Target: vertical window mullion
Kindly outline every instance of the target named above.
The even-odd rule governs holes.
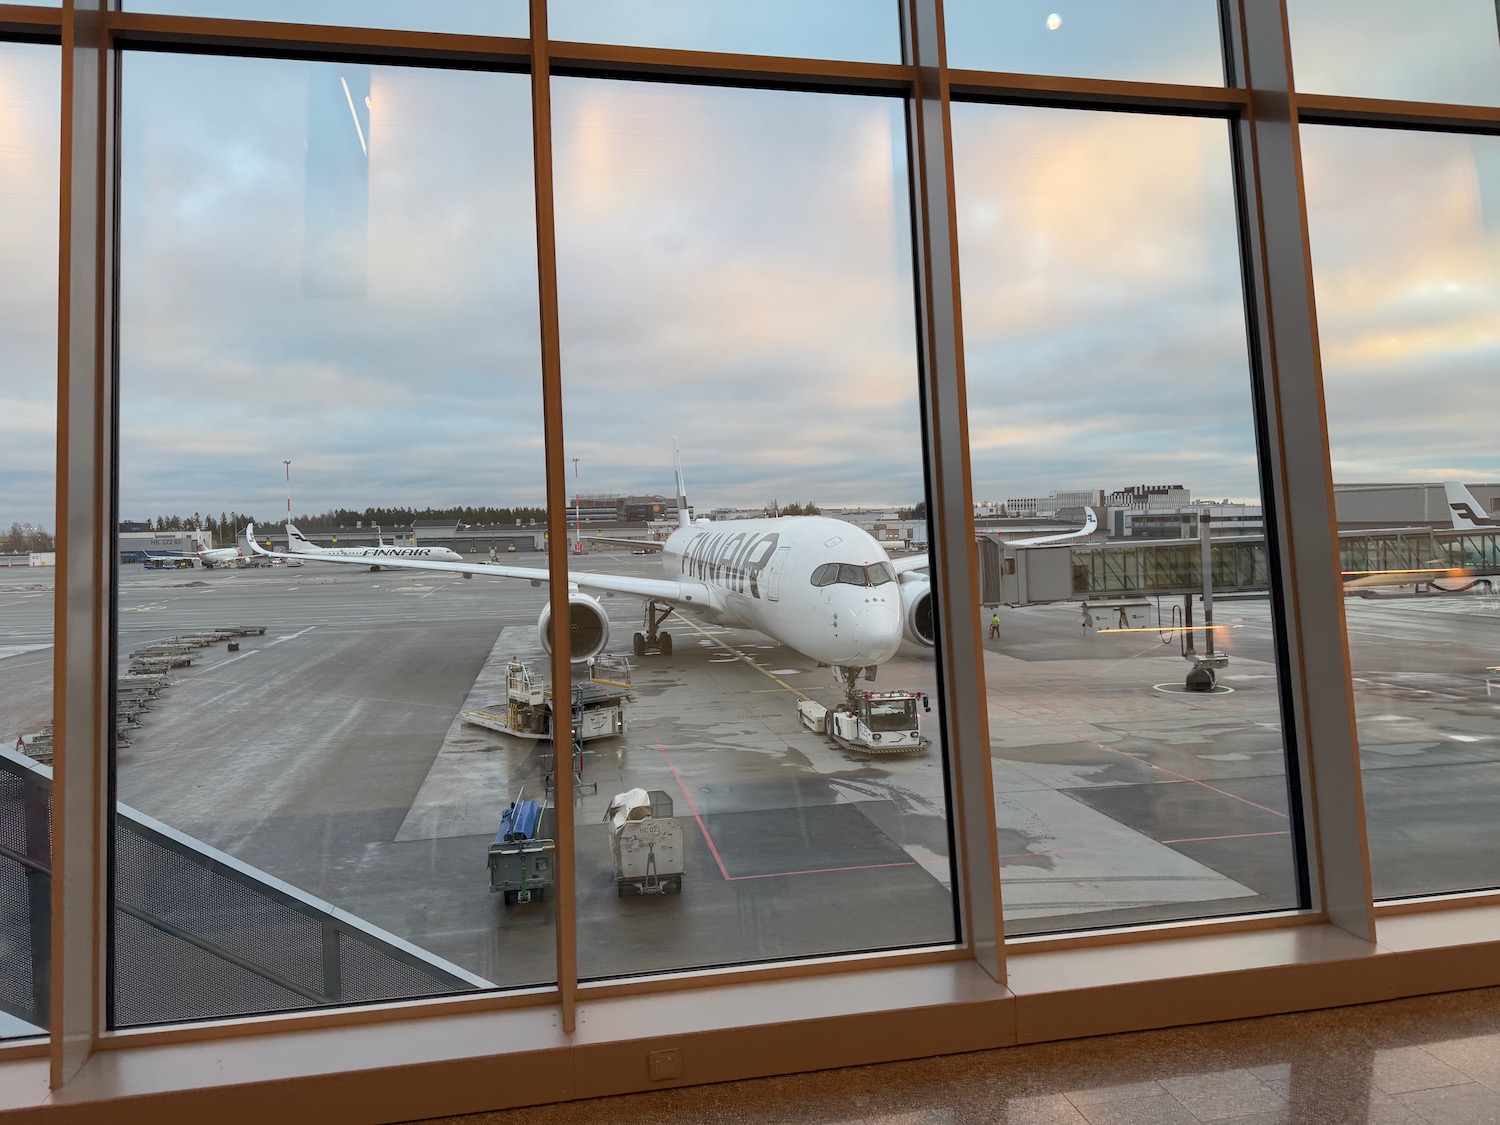
[[[54,715],[55,736],[52,937],[51,1085],[60,1088],[86,1063],[103,1028],[107,923],[108,749],[112,731],[112,487],[114,464],[112,353],[109,314],[113,281],[114,61],[102,18],[109,0],[78,0],[63,5],[61,198],[59,240],[58,557],[55,616]]]
[[[1315,315],[1286,5],[1241,2],[1229,5],[1228,32],[1236,70],[1250,90],[1250,108],[1236,132],[1241,195],[1247,216],[1249,268],[1256,323],[1252,343],[1260,359],[1255,368],[1266,413],[1268,525],[1281,545],[1280,580],[1286,616],[1291,695],[1313,908],[1322,910],[1331,922],[1363,939],[1374,940],[1374,926],[1364,810],[1355,731],[1330,462]]]
[[[999,982],[1005,981],[998,847],[978,617],[978,574],[969,465],[960,308],[950,102],[943,44],[943,0],[908,0],[906,52],[918,75],[909,105],[921,384],[927,463],[931,549],[929,570],[940,608],[939,644],[950,763],[959,896],[965,942],[978,963]]]

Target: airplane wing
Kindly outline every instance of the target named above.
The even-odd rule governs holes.
[[[662,551],[663,543],[657,540],[646,540],[598,535],[573,540],[572,542],[597,543],[624,546],[638,550],[643,549],[652,552]]]
[[[1085,525],[1076,531],[1041,536],[1018,540],[1007,540],[1005,546],[1039,546],[1089,536],[1098,530],[1098,518],[1093,506],[1085,506]]]
[[[546,568],[521,567],[485,562],[451,562],[393,557],[361,557],[326,555],[312,552],[292,553],[267,550],[256,542],[252,526],[248,540],[255,554],[271,558],[307,560],[386,569],[401,569],[526,580],[537,586],[550,582],[550,573]],[[696,581],[680,581],[578,571],[569,575],[570,588],[631,595],[689,608],[713,608],[717,603],[712,589],[704,583]]]

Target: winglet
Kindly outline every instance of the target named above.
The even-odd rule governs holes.
[[[252,552],[258,555],[269,556],[270,552],[261,547],[256,540],[255,535],[255,528],[253,523],[247,523],[245,530],[245,534],[246,540]]]
[[[1455,481],[1444,481],[1444,489],[1454,529],[1465,531],[1500,527],[1500,520],[1486,515],[1484,508],[1462,483]]]

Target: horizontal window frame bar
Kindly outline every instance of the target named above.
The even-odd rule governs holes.
[[[550,44],[551,73],[556,76],[624,79],[720,86],[905,96],[911,93],[917,78],[916,68],[900,63],[847,62],[835,60],[555,41]]]
[[[1297,94],[1295,101],[1299,121],[1303,124],[1360,126],[1435,132],[1500,134],[1500,106],[1493,107],[1321,95]]]
[[[945,72],[953,101],[1037,105],[1062,108],[1107,110],[1232,118],[1244,113],[1250,104],[1250,90],[1238,87],[1203,86],[1107,79],[1091,79],[1012,73],[951,69]]]
[[[378,65],[429,64],[454,69],[487,69],[519,72],[529,69],[529,39],[434,32],[389,30],[349,27],[112,12],[104,21],[114,46],[123,48],[251,57],[277,57],[318,60],[348,59]]]

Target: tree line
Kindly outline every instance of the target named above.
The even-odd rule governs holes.
[[[513,526],[533,521],[545,523],[546,509],[529,507],[509,508],[463,506],[443,509],[389,508],[367,508],[363,510],[333,509],[318,513],[299,513],[290,520],[303,530],[330,530],[377,526],[386,529],[408,527],[417,521],[454,522],[472,526]],[[163,515],[137,523],[133,521],[122,522],[120,530],[132,530],[140,526],[160,532],[205,531],[221,541],[233,538],[248,522],[260,526],[279,526],[284,518],[280,514],[268,520],[248,513],[220,512],[218,518],[195,511],[191,516]]]
[[[55,543],[51,534],[39,527],[13,522],[6,533],[0,539],[0,553],[13,554],[33,552],[49,552],[55,550]]]

